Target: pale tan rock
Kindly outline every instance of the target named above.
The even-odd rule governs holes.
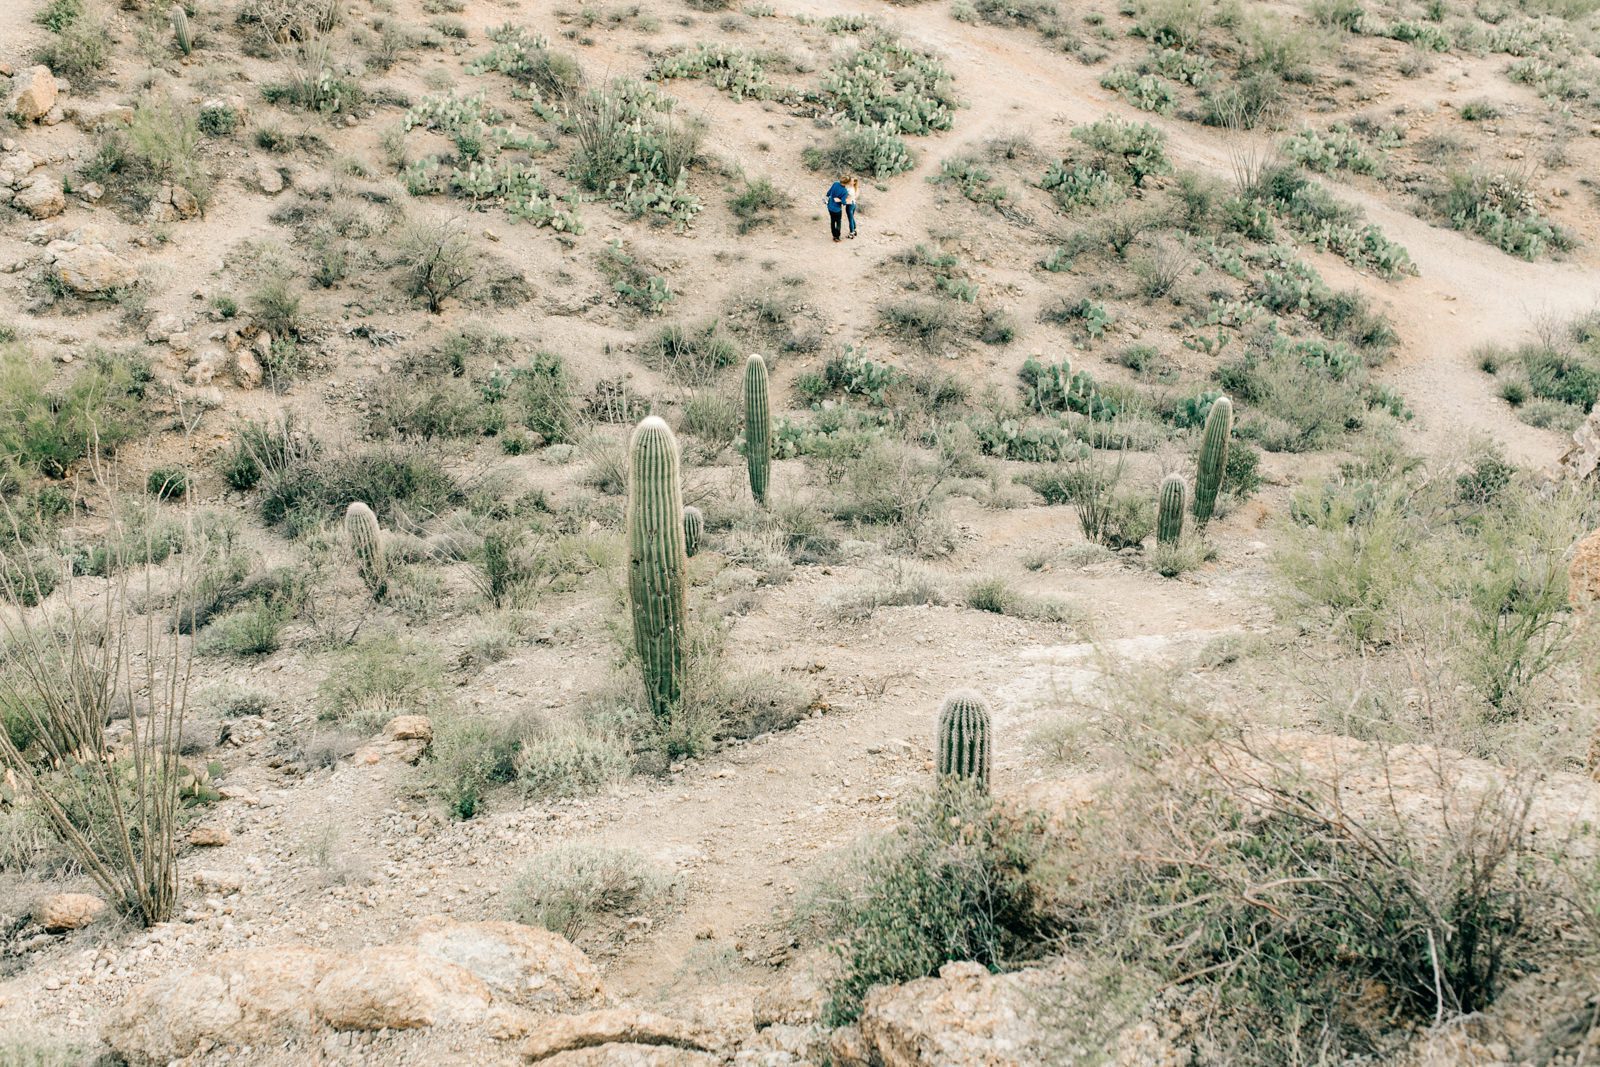
[[[193,218],[199,215],[201,209],[198,199],[186,188],[180,185],[175,185],[171,188],[169,199],[178,217],[185,220]]]
[[[235,376],[239,385],[246,389],[257,389],[263,384],[265,372],[262,362],[251,347],[241,347],[234,355]]]
[[[305,1032],[313,1026],[313,990],[335,957],[305,945],[292,944],[225,954],[198,967],[173,971],[140,987],[111,1015],[101,1035],[110,1046],[133,1064],[163,1064],[189,1055],[206,1045],[261,1045],[281,1037]]]
[[[134,284],[138,279],[138,271],[124,258],[116,255],[102,245],[92,243],[70,246],[56,253],[53,267],[64,286],[76,294],[88,296],[98,295]]]
[[[1573,547],[1569,564],[1569,601],[1574,608],[1586,610],[1600,597],[1600,528],[1578,541]]]
[[[364,950],[333,965],[315,987],[315,1006],[318,1016],[337,1029],[377,1030],[386,1029],[411,1029],[441,1024],[466,1024],[483,1020],[493,999],[488,986],[467,969],[410,946],[383,946]]]
[[[191,830],[188,835],[188,841],[191,846],[211,848],[225,846],[231,842],[231,834],[225,827],[210,825],[201,825]]]
[[[13,198],[14,205],[20,209],[26,211],[35,219],[46,219],[60,214],[65,210],[66,202],[63,186],[57,178],[47,174],[37,173],[23,181]]]
[[[712,1051],[715,1039],[703,1030],[680,1021],[650,1012],[629,1008],[615,1008],[562,1016],[547,1021],[522,1045],[522,1056],[529,1062],[543,1062],[560,1053],[609,1045],[667,1046],[701,1052]]]
[[[433,735],[431,723],[428,717],[421,715],[401,715],[390,720],[384,727],[384,736],[389,739],[398,741],[413,740],[431,742]]]
[[[268,195],[275,195],[282,192],[285,187],[285,181],[282,173],[279,168],[265,161],[256,163],[255,174],[255,185],[264,193]]]
[[[723,1062],[720,1057],[698,1051],[667,1046],[626,1043],[608,1043],[603,1045],[558,1053],[541,1061],[547,1067],[712,1067]]]
[[[45,117],[55,105],[58,95],[58,85],[49,68],[38,64],[15,77],[7,112],[24,122],[36,121]]]
[[[18,187],[41,163],[27,151],[20,149],[0,154],[0,189]]]
[[[469,970],[492,991],[497,1001],[529,1008],[563,1011],[592,1005],[604,994],[597,970],[587,956],[557,933],[512,922],[459,922],[441,915],[424,918],[410,939],[421,951]]]
[[[244,884],[243,876],[234,873],[208,869],[195,871],[191,879],[195,885],[206,892],[222,895],[230,895],[242,891]]]
[[[64,932],[82,928],[94,922],[107,908],[106,902],[94,894],[76,893],[60,893],[44,898],[34,910],[32,919],[48,932]]]

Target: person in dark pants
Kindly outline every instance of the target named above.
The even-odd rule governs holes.
[[[840,175],[827,191],[825,199],[825,206],[829,214],[832,239],[836,243],[841,240],[842,217],[848,207],[850,216],[850,237],[855,237],[854,202],[854,195],[850,185],[850,175]]]

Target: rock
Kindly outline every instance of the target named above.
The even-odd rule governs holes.
[[[557,933],[512,922],[487,921],[465,923],[436,915],[425,918],[410,939],[421,951],[469,970],[492,991],[497,1000],[525,1007],[564,1011],[593,1004],[604,992],[596,969],[586,955]]]
[[[809,969],[796,967],[783,972],[774,984],[758,991],[753,1008],[753,1023],[758,1028],[765,1028],[774,1024],[808,1025],[820,1018],[827,996],[825,988]]]
[[[70,245],[55,254],[54,262],[55,270],[63,285],[75,294],[86,296],[98,295],[134,284],[138,279],[138,271],[124,258],[116,255],[101,244]]]
[[[1559,477],[1568,477],[1581,481],[1591,478],[1600,464],[1600,406],[1597,406],[1572,434],[1572,443],[1559,460],[1555,473]]]
[[[104,127],[131,124],[135,109],[130,105],[113,104],[97,105],[76,101],[64,107],[65,117],[87,132],[96,132]]]
[[[145,330],[145,337],[146,341],[153,344],[165,342],[174,333],[182,331],[185,327],[184,319],[177,315],[168,313],[158,315],[148,324]]]
[[[24,181],[13,197],[15,207],[26,211],[35,219],[52,218],[65,210],[66,202],[63,187],[59,180],[49,174],[36,174]]]
[[[226,896],[243,891],[244,881],[241,875],[214,870],[204,869],[195,872],[192,877],[193,883],[205,892]]]
[[[603,1045],[558,1053],[541,1061],[547,1067],[712,1067],[723,1062],[721,1058],[701,1052],[668,1046],[656,1046],[632,1043],[608,1043]]]
[[[336,957],[308,946],[295,944],[224,954],[196,968],[174,970],[142,986],[112,1013],[102,1033],[105,1041],[132,1064],[166,1064],[210,1045],[261,1045],[282,1037],[309,1030],[314,1022],[313,991]]]
[[[697,1027],[651,1012],[628,1008],[614,1008],[557,1017],[546,1022],[522,1046],[522,1057],[530,1062],[545,1062],[560,1053],[614,1044],[644,1046],[664,1046],[706,1053],[714,1048],[712,1036]],[[566,1063],[606,1063],[606,1060],[567,1059]]]
[[[188,841],[191,846],[209,848],[226,846],[231,840],[231,834],[226,828],[212,825],[204,825],[193,828],[188,835]]]
[[[213,349],[202,353],[194,359],[185,375],[185,379],[190,385],[201,386],[211,383],[232,361],[228,353],[220,350]]]
[[[104,195],[104,188],[100,183],[91,181],[84,184],[78,191],[80,196],[87,202],[92,204],[100,201]]]
[[[246,389],[260,388],[264,380],[264,368],[261,360],[253,349],[248,347],[241,347],[234,355],[235,376],[239,385]]]
[[[97,896],[83,893],[63,893],[52,895],[44,899],[33,911],[32,920],[49,932],[59,933],[83,928],[96,920],[107,908],[106,902]]]
[[[402,715],[392,719],[384,726],[384,736],[392,740],[420,740],[431,743],[433,733],[430,720],[424,715]]]
[[[1596,529],[1576,543],[1572,550],[1569,565],[1569,601],[1575,609],[1586,610],[1600,597],[1600,529]]]
[[[258,161],[255,170],[255,185],[264,193],[268,195],[275,195],[283,191],[286,185],[281,169],[265,161]]]
[[[418,715],[404,715],[391,720],[386,726],[382,735],[359,748],[354,755],[355,762],[367,765],[376,764],[386,758],[393,758],[409,764],[417,764],[427,751],[432,739],[431,724],[427,717]]]
[[[172,205],[180,219],[190,219],[195,217],[199,214],[201,209],[197,198],[185,187],[175,184],[171,189],[169,201]]]
[[[16,76],[7,112],[23,122],[35,121],[45,117],[55,105],[58,94],[58,85],[48,67],[38,64]]]
[[[492,999],[489,988],[472,971],[409,945],[370,948],[333,966],[316,986],[315,1001],[318,1016],[337,1029],[375,1030],[420,1028],[442,1023],[471,1023],[484,1019]]]
[[[29,174],[39,166],[40,162],[25,150],[17,149],[0,155],[0,188],[13,188],[19,186]]]

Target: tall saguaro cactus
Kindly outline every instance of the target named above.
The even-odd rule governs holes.
[[[1184,523],[1185,483],[1179,473],[1168,474],[1160,486],[1157,531],[1157,539],[1159,544],[1172,545],[1178,543],[1181,537]]]
[[[764,359],[759,355],[751,355],[747,361],[744,383],[745,423],[745,448],[750,485],[753,497],[760,504],[765,504],[770,480],[772,431],[768,373]]]
[[[348,506],[345,518],[345,527],[357,562],[360,575],[375,599],[382,599],[387,589],[387,560],[378,519],[367,503],[356,501]]]
[[[1226,397],[1221,397],[1213,402],[1205,422],[1195,478],[1193,510],[1197,523],[1203,527],[1212,516],[1223,478],[1233,421],[1232,402]]]
[[[660,417],[650,416],[641,421],[631,437],[627,513],[629,564],[629,592],[633,618],[634,638],[653,715],[666,719],[680,699],[687,654],[686,555],[683,505],[681,497],[679,448],[672,430]]]
[[[691,558],[697,554],[703,537],[704,529],[704,517],[702,512],[698,507],[688,506],[683,509],[683,523],[686,555]]]
[[[177,46],[182,54],[186,56],[191,55],[193,48],[193,41],[186,11],[181,3],[173,5],[170,11],[170,19],[173,29]]]
[[[951,692],[946,697],[939,717],[937,775],[941,781],[952,778],[970,780],[981,790],[987,791],[991,764],[990,743],[990,713],[982,697],[974,691],[962,689]]]

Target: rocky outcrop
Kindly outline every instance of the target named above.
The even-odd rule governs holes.
[[[32,919],[47,932],[65,932],[82,928],[94,922],[106,909],[106,902],[96,895],[82,893],[60,893],[45,898],[34,908]]]
[[[375,764],[388,757],[410,764],[418,763],[432,742],[433,734],[431,722],[425,715],[402,715],[392,719],[387,723],[381,736],[373,739],[359,748],[354,755],[355,762],[362,764]]]
[[[1573,546],[1568,570],[1569,580],[1569,601],[1574,608],[1587,609],[1600,597],[1600,529],[1596,529]]]
[[[55,105],[58,97],[58,85],[49,68],[41,64],[19,73],[14,80],[12,91],[7,107],[7,112],[21,122],[32,122],[45,118]]]
[[[523,1058],[528,1062],[548,1063],[559,1054],[611,1045],[638,1046],[664,1046],[679,1050],[704,1053],[716,1047],[713,1036],[701,1028],[651,1012],[628,1008],[616,1008],[563,1016],[544,1022],[522,1047]],[[605,1063],[613,1061],[594,1059],[581,1061],[568,1059],[559,1062],[573,1063],[578,1062]]]
[[[106,1042],[132,1064],[166,1063],[211,1046],[240,1046],[309,1036],[320,1028],[366,1031],[472,1026],[487,1022],[498,1000],[529,1020],[521,1033],[546,1032],[546,1020],[532,1012],[590,1005],[604,992],[591,961],[557,934],[506,923],[461,923],[442,917],[429,917],[416,929],[409,943],[371,947],[352,953],[338,953],[298,944],[231,952],[194,968],[175,971],[140,987],[111,1015],[103,1033]],[[609,1032],[651,1034],[657,1031],[613,1026]],[[584,1041],[569,1038],[568,1048],[584,1047]],[[570,1026],[555,1031],[571,1035]]]
[[[596,1047],[575,1050],[559,1053],[540,1062],[545,1067],[713,1067],[724,1062],[721,1058],[706,1053],[680,1048],[635,1044],[612,1043]]]
[[[100,243],[53,242],[48,250],[52,257],[53,271],[66,289],[80,296],[100,296],[138,282],[138,272],[126,259],[115,254]]]

